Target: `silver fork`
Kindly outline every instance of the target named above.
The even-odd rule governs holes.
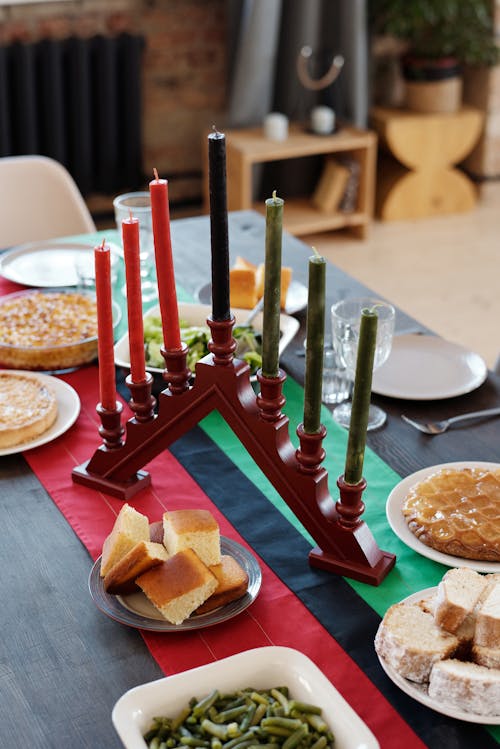
[[[418,422],[405,415],[400,415],[404,421],[423,433],[433,435],[444,433],[451,425],[472,419],[497,415],[500,415],[500,407],[480,411],[467,413],[450,418],[446,420],[436,421]]]

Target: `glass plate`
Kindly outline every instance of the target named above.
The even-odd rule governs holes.
[[[468,468],[484,468],[495,470],[500,469],[500,464],[490,462],[472,461],[465,461],[440,464],[424,468],[408,476],[400,481],[389,494],[386,505],[386,516],[393,531],[404,544],[423,556],[450,567],[467,567],[483,573],[500,572],[500,562],[475,560],[450,555],[439,551],[425,544],[417,538],[408,527],[401,508],[410,488],[419,482],[424,480],[433,473],[445,468],[457,469]]]
[[[89,576],[89,591],[97,607],[106,615],[119,622],[133,627],[150,631],[169,632],[181,632],[209,627],[232,618],[248,608],[255,599],[261,587],[262,575],[257,560],[249,551],[236,541],[221,536],[221,553],[233,557],[246,572],[249,578],[247,592],[240,598],[205,614],[193,615],[179,625],[175,625],[165,620],[141,592],[125,596],[116,596],[106,593],[103,586],[103,579],[100,575],[100,556],[95,562]]]
[[[436,700],[429,696],[427,685],[413,682],[400,675],[387,661],[377,654],[380,663],[387,676],[404,692],[415,700],[441,714],[461,720],[478,724],[493,725],[500,725],[500,715],[483,715],[469,712],[464,710],[459,707]],[[431,597],[436,592],[437,587],[422,590],[409,596],[402,601],[410,603],[417,602]]]

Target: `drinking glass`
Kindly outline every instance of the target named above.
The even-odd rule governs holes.
[[[394,331],[395,317],[395,310],[393,306],[383,301],[367,297],[342,300],[331,307],[332,331],[332,336],[334,348],[345,366],[350,380],[354,380],[362,310],[375,308],[378,316],[376,344],[373,369],[380,367],[387,359],[391,351]],[[386,413],[380,408],[370,403],[368,422],[368,431],[378,428],[386,422]],[[351,415],[351,402],[347,401],[336,407],[333,411],[333,417],[338,423],[347,428],[349,427]]]
[[[156,282],[154,252],[154,243],[152,225],[152,217],[150,195],[148,191],[139,191],[122,194],[116,197],[113,202],[116,224],[121,240],[122,232],[122,221],[131,215],[139,220],[140,264],[142,299],[144,303],[156,299],[158,295]],[[126,296],[126,287],[123,292]]]

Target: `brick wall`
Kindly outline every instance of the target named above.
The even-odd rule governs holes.
[[[226,33],[225,0],[103,0],[78,0],[69,2],[41,3],[0,7],[0,44],[16,40],[31,41],[46,37],[61,38],[73,34],[88,36],[96,34],[113,34],[125,31],[143,34],[146,41],[143,76],[143,160],[145,175],[151,174],[155,166],[161,175],[169,179],[172,202],[195,201],[201,198],[202,135],[209,132],[213,123],[223,123],[226,101]],[[106,207],[109,201],[95,196],[88,201],[93,205]]]

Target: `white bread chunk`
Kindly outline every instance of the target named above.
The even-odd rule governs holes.
[[[209,510],[199,509],[181,510],[167,511],[163,516],[163,527],[164,533],[163,542],[169,554],[173,555],[182,550],[192,548],[205,565],[209,566],[220,564],[221,560],[219,525]]]
[[[138,590],[135,580],[139,575],[168,558],[168,554],[163,544],[156,543],[148,541],[140,541],[132,547],[132,549],[114,565],[104,577],[103,586],[107,593],[117,595],[126,595],[134,592]]]
[[[474,662],[487,668],[500,669],[500,647],[496,648],[485,647],[474,644],[471,649],[472,659]]]
[[[425,611],[417,604],[403,602],[391,606],[386,613],[378,629],[375,639],[375,648],[379,656],[385,659],[401,676],[415,682],[422,683],[428,681],[432,666],[438,660],[451,657],[457,649],[459,642],[455,636],[440,629],[435,623],[432,614]]]
[[[438,585],[435,604],[434,616],[436,624],[447,631],[456,634],[461,627],[460,635],[461,639],[471,638],[474,630],[475,609],[487,584],[486,578],[473,570],[468,568],[454,568],[447,571]]]
[[[211,566],[209,569],[214,574],[217,579],[218,585],[216,590],[207,601],[202,604],[197,610],[197,614],[205,613],[211,611],[241,597],[247,592],[249,576],[234,558],[228,555],[222,555],[220,564]]]
[[[117,517],[111,532],[104,542],[102,551],[100,575],[104,577],[117,562],[123,557],[140,541],[149,541],[150,537],[149,525],[149,521],[147,517],[137,511],[126,503],[122,507]]]
[[[154,567],[137,578],[136,583],[165,619],[174,624],[181,624],[194,611],[212,595],[218,585],[217,579],[192,549],[188,548],[178,552],[159,565]]]
[[[480,646],[488,648],[500,648],[500,582],[496,581],[490,588],[476,615],[476,623],[474,635],[474,644]]]
[[[430,676],[428,693],[430,697],[440,702],[447,703],[469,712],[482,715],[498,715],[500,711],[500,670],[487,668],[473,663],[451,659],[436,662],[433,667]]]

